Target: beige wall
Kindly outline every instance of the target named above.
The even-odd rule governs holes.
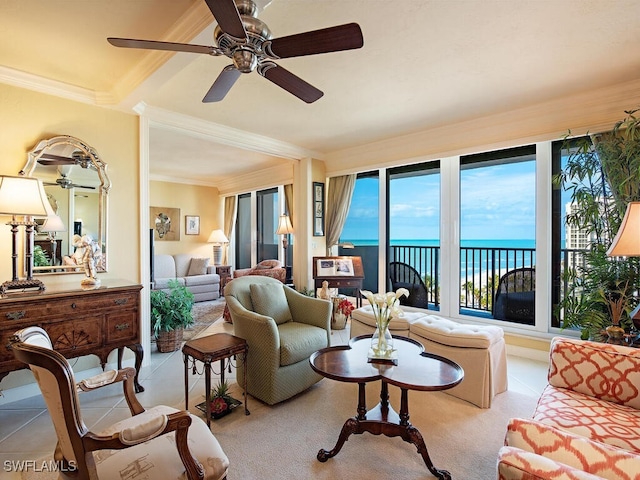
[[[161,254],[191,253],[198,256],[211,258],[213,263],[213,249],[211,244],[206,243],[211,232],[215,229],[223,229],[222,201],[217,188],[182,184],[159,181],[150,181],[149,200],[151,207],[167,207],[180,209],[180,225],[181,235],[179,241],[169,241],[155,240],[154,245],[154,253]],[[185,215],[195,215],[200,217],[200,235],[185,235]],[[150,218],[150,223],[155,219]]]
[[[109,200],[107,250],[109,257],[109,271],[101,276],[105,278],[121,278],[135,282],[140,282],[139,223],[138,205],[139,201],[138,120],[136,116],[55,97],[11,86],[0,84],[0,174],[16,175],[27,161],[27,154],[40,140],[60,135],[70,135],[81,139],[94,148],[108,166],[108,174],[113,184]],[[9,217],[1,217],[0,222],[0,281],[11,279],[11,259],[10,228],[4,225]],[[70,279],[78,276],[47,275],[43,280],[45,284]]]

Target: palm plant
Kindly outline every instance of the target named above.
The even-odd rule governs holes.
[[[620,226],[627,203],[640,200],[640,121],[632,110],[625,112],[628,116],[616,123],[612,131],[576,140],[566,137],[564,147],[571,152],[565,169],[553,180],[570,192],[573,211],[566,216],[566,223],[583,231],[592,240],[589,248],[584,252],[582,263],[564,272],[563,279],[569,287],[566,295],[556,308],[556,314],[563,313],[563,328],[580,328],[584,338],[597,338],[610,324],[628,329],[631,325],[629,313],[638,301],[634,296],[640,285],[640,263],[638,258],[609,258],[605,252]]]

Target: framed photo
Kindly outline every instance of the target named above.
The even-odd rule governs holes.
[[[185,215],[185,234],[190,235],[200,235],[200,220],[198,216]]]
[[[324,236],[324,183],[318,182],[313,182],[313,236]]]
[[[154,231],[154,240],[159,241],[180,241],[180,208],[160,207],[151,207],[150,209],[150,226]]]

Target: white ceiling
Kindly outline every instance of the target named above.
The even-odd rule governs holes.
[[[319,101],[308,105],[255,73],[242,76],[221,103],[203,104],[201,100],[229,58],[185,53],[171,53],[115,48],[106,42],[108,36],[171,41],[212,45],[213,18],[203,0],[1,0],[0,11],[0,81],[51,85],[104,105],[129,110],[142,104],[151,119],[150,168],[153,178],[184,178],[215,184],[230,175],[237,175],[277,165],[308,152],[318,157],[350,147],[550,101],[634,79],[640,75],[640,1],[631,0],[272,0],[259,15],[276,37],[352,22],[361,25],[364,37],[363,49],[277,61],[325,93]]]

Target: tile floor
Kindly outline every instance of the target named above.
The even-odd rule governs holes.
[[[56,442],[55,434],[42,398],[38,396],[0,406],[0,479],[20,478],[18,474],[6,472],[5,461],[36,460],[51,455]],[[184,364],[181,352],[161,353],[151,352],[151,364],[141,369],[139,380],[146,391],[137,395],[144,407],[162,404],[184,409]],[[129,410],[123,398],[121,386],[109,386],[94,392],[82,393],[80,397],[84,422],[90,430],[96,431],[129,416]],[[546,383],[547,363],[510,355],[508,361],[509,389],[536,396],[540,394]],[[204,375],[189,372],[189,408],[191,412],[199,412],[194,406],[204,399]],[[233,333],[232,325],[219,320],[199,335],[205,335],[221,332]],[[331,338],[333,345],[346,343],[349,338],[348,323],[346,329],[334,331]],[[232,392],[236,398],[241,398],[241,390],[233,383]],[[227,373],[225,378],[233,380],[235,375]],[[248,408],[256,401],[249,397]],[[211,379],[214,386],[217,381],[215,377]],[[132,360],[125,364],[134,365]]]

